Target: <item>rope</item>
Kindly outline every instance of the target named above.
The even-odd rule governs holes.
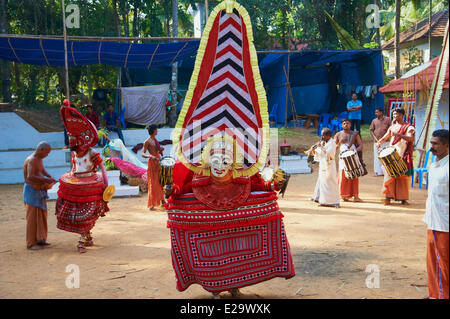
[[[182,52],[187,45],[188,43],[187,41],[184,46],[179,50],[177,54],[173,59],[171,63],[172,64],[173,64],[178,56],[181,52],[181,50]]]
[[[15,51],[10,42],[10,38],[8,38],[8,43],[12,51],[13,51],[14,55],[18,61],[19,63],[23,63],[22,62],[18,57]]]
[[[124,68],[126,68],[127,64],[127,61],[131,47],[132,47],[132,43],[130,43],[128,50],[126,55],[124,64]]]
[[[102,43],[101,41],[99,46],[98,53],[98,63],[101,64],[101,57],[100,53],[101,51]]]
[[[73,48],[74,41],[72,41],[71,44],[71,52],[74,65],[77,66],[74,55]]]
[[[50,65],[47,59],[45,52],[43,48],[42,41],[42,40],[41,38],[39,42],[40,44],[41,50],[46,62],[47,66],[51,66]]]
[[[159,47],[159,43],[158,43],[152,55],[148,65],[147,69],[149,69],[152,63],[153,59],[154,56]]]

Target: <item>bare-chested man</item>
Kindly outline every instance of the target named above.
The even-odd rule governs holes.
[[[23,193],[23,199],[26,207],[27,215],[26,214],[27,223],[26,238],[27,248],[34,250],[41,249],[45,246],[50,244],[46,241],[48,232],[47,223],[47,190],[51,188],[56,181],[45,169],[43,163],[43,159],[48,156],[51,150],[51,146],[46,142],[40,142],[37,146],[35,152],[28,157],[24,163],[24,179],[25,181]]]
[[[335,135],[335,141],[340,153],[350,149],[354,149],[358,152],[361,152],[363,148],[362,140],[358,132],[352,131],[350,130],[351,126],[351,121],[348,119],[343,119],[342,124],[343,130],[339,132]],[[353,197],[355,202],[359,202],[363,201],[359,197],[359,184],[358,177],[352,179],[348,179],[345,175],[344,170],[344,161],[340,159],[339,162],[339,171],[340,169],[339,178],[340,192],[341,198],[345,201],[349,201]]]
[[[397,150],[400,156],[405,162],[408,169],[405,175],[397,177],[391,177],[388,173],[384,174],[384,178],[382,191],[385,197],[382,201],[385,205],[391,205],[391,200],[400,201],[404,205],[408,204],[407,200],[409,200],[409,184],[413,169],[413,161],[412,156],[413,144],[415,140],[415,130],[414,126],[404,121],[405,112],[403,108],[398,108],[393,111],[393,123],[383,137],[377,142],[377,147],[379,147],[385,142],[389,140],[390,146],[394,146]]]
[[[144,143],[142,151],[142,157],[148,158],[148,168],[147,172],[148,184],[148,207],[150,210],[154,210],[155,206],[159,206],[164,199],[163,187],[159,183],[158,175],[159,169],[159,161],[161,158],[163,153],[163,149],[160,145],[156,139],[156,136],[158,131],[156,125],[150,125],[148,128],[149,137]],[[147,151],[149,155],[146,154]]]

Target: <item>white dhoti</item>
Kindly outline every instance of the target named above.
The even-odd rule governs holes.
[[[377,148],[377,144],[375,142],[374,145],[373,149],[374,153],[374,166],[373,164],[374,170],[374,174],[378,176],[384,175],[385,170],[382,164],[378,158],[378,152],[383,148],[387,146],[389,146],[389,142],[386,142],[382,144],[380,148]]]
[[[340,201],[339,190],[335,158],[336,144],[334,140],[330,139],[322,148],[318,147],[315,151],[315,160],[319,162],[319,169],[318,178],[312,200],[322,205],[339,205]]]

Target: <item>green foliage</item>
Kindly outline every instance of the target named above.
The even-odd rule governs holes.
[[[326,15],[330,21],[334,29],[335,30],[339,40],[345,49],[360,49],[361,47],[353,37],[335,21],[330,15],[327,11],[324,11]]]

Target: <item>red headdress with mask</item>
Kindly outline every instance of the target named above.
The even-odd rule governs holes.
[[[74,137],[76,140],[77,147],[76,151],[77,155],[84,155],[91,147],[95,146],[98,142],[98,137],[97,130],[94,124],[78,111],[74,108],[70,107],[70,103],[66,98],[61,107],[60,111],[64,126],[67,130],[69,137]]]

